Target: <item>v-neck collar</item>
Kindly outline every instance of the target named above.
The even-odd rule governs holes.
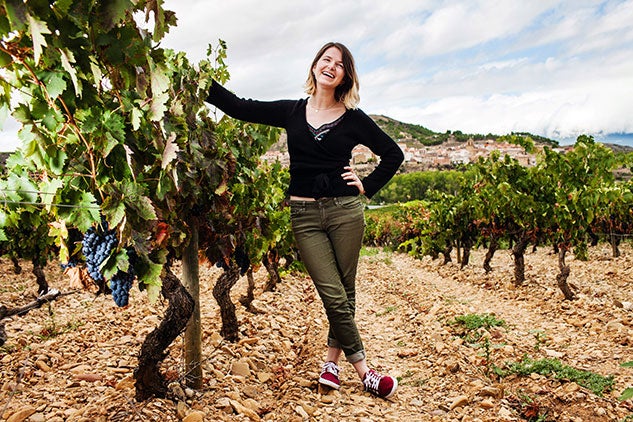
[[[332,121],[324,123],[317,128],[311,125],[307,118],[307,106],[308,104],[306,99],[304,104],[303,117],[306,124],[306,128],[310,134],[312,138],[318,141],[318,142],[322,142],[330,133],[333,130],[341,124],[341,122],[348,113],[349,110],[347,109],[338,117]],[[320,135],[318,133],[325,130],[324,134]],[[319,140],[319,135],[321,137]]]

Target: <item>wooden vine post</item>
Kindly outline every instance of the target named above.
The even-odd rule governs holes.
[[[202,341],[199,276],[198,248],[199,242],[199,234],[198,223],[194,217],[190,225],[191,231],[188,245],[185,247],[182,260],[182,265],[183,283],[186,289],[192,297],[194,305],[193,313],[186,327],[184,336],[185,348],[186,381],[188,386],[199,390],[202,386],[203,373],[202,370]]]

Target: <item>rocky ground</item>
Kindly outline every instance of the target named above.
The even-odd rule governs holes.
[[[633,359],[633,248],[625,245],[620,258],[611,258],[607,246],[592,250],[589,263],[568,259],[571,269],[570,283],[578,290],[578,301],[565,301],[556,286],[557,258],[544,249],[526,255],[526,284],[519,288],[512,287],[513,269],[510,253],[500,250],[493,261],[494,272],[486,274],[481,267],[483,251],[474,252],[469,266],[460,271],[458,264],[440,265],[439,261],[413,259],[405,255],[370,249],[362,254],[358,278],[358,321],[371,366],[399,377],[401,387],[391,400],[376,399],[364,392],[350,364],[342,363],[342,390],[327,391],[317,388],[316,380],[325,349],[326,319],[310,280],[298,275],[286,277],[275,292],[256,292],[255,313],[246,311],[237,301],[245,290],[245,278],[233,289],[241,330],[239,343],[226,343],[219,335],[220,315],[210,290],[220,271],[214,267],[201,266],[204,388],[194,391],[178,384],[183,372],[183,337],[176,339],[162,367],[171,384],[172,399],[156,399],[141,403],[135,402],[132,374],[142,342],[160,321],[165,304],[148,305],[145,294],[134,289],[130,307],[119,309],[110,298],[79,292],[58,298],[55,302],[10,320],[6,326],[8,341],[0,350],[0,418],[10,421],[243,421],[255,420],[286,421],[622,421],[633,418],[633,405],[617,400],[624,389],[633,386],[633,369],[620,365]],[[496,377],[493,368],[520,361],[524,357],[557,359],[574,368],[614,377],[614,388],[601,397],[575,383],[540,375]],[[35,281],[26,262],[22,274],[15,275],[8,260],[0,262],[0,303],[13,308],[31,301],[36,293]],[[453,321],[457,316],[492,314],[506,325],[478,333],[484,337],[474,344],[464,340]],[[50,286],[68,292],[67,280],[56,265],[46,268]],[[266,273],[256,273],[256,284],[262,287]]]

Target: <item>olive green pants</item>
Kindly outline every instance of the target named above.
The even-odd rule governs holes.
[[[344,196],[346,197],[323,198],[313,201],[290,201],[292,227],[300,255],[322,301],[329,323],[329,328],[327,346],[342,349],[348,361],[352,363],[365,359],[364,348],[355,321],[355,280],[359,255],[365,228],[363,205],[359,196]]]

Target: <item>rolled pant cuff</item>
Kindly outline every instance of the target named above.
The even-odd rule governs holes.
[[[346,355],[346,360],[352,364],[362,360],[366,359],[366,355],[364,350],[361,350],[350,355]],[[333,348],[342,349],[342,348],[340,344],[337,340],[332,338],[328,338],[327,342],[327,346]]]
[[[346,358],[349,363],[353,364],[362,360],[366,359],[366,356],[364,350],[362,350],[347,356],[346,354]]]

